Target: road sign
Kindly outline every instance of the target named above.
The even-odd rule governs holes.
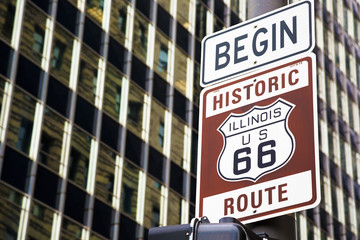
[[[297,54],[304,53],[312,50],[315,44],[314,33],[314,8],[311,1],[300,1],[268,13],[205,37],[202,41],[202,50],[201,59],[202,65],[201,70],[200,85],[204,87],[208,86],[260,67],[288,58]]]
[[[216,221],[222,217],[234,217],[243,222],[247,223],[315,207],[320,201],[317,123],[316,70],[315,54],[309,53],[281,61],[266,70],[257,71],[237,79],[225,82],[203,89],[200,100],[200,112],[197,191],[197,216],[206,216],[212,221]]]

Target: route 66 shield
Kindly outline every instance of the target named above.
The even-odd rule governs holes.
[[[280,98],[273,103],[267,106],[256,106],[247,112],[240,114],[235,114],[231,113],[220,126],[217,130],[223,135],[223,148],[218,158],[217,169],[219,176],[226,181],[235,181],[250,180],[256,182],[259,178],[280,168],[286,165],[291,158],[295,150],[295,140],[293,135],[288,126],[288,119],[295,105]]]

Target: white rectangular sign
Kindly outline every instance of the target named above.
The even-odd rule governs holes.
[[[207,36],[202,40],[201,71],[200,86],[205,87],[224,80],[231,78],[260,67],[302,53],[307,52],[312,50],[315,44],[314,35],[314,11],[312,1],[301,1],[278,9],[245,22]]]

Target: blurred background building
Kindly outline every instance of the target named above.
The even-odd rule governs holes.
[[[206,35],[246,20],[246,0],[10,0],[1,0],[0,6],[0,239],[123,239],[147,239],[149,227],[187,223],[195,214],[197,148],[200,86],[199,79],[201,39]],[[297,214],[298,239],[360,239],[360,122],[359,118],[360,90],[360,53],[359,49],[360,3],[354,0],[324,0],[314,2],[316,10],[316,51],[318,63],[318,89],[322,200],[318,208]]]

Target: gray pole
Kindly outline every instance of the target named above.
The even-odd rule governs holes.
[[[249,229],[258,234],[261,233],[265,233],[269,235],[269,237],[281,240],[296,240],[296,223],[295,214],[289,214],[291,215],[286,215],[257,222],[246,225]],[[265,13],[279,8],[288,4],[288,0],[248,0],[247,17],[249,19],[253,18]]]

